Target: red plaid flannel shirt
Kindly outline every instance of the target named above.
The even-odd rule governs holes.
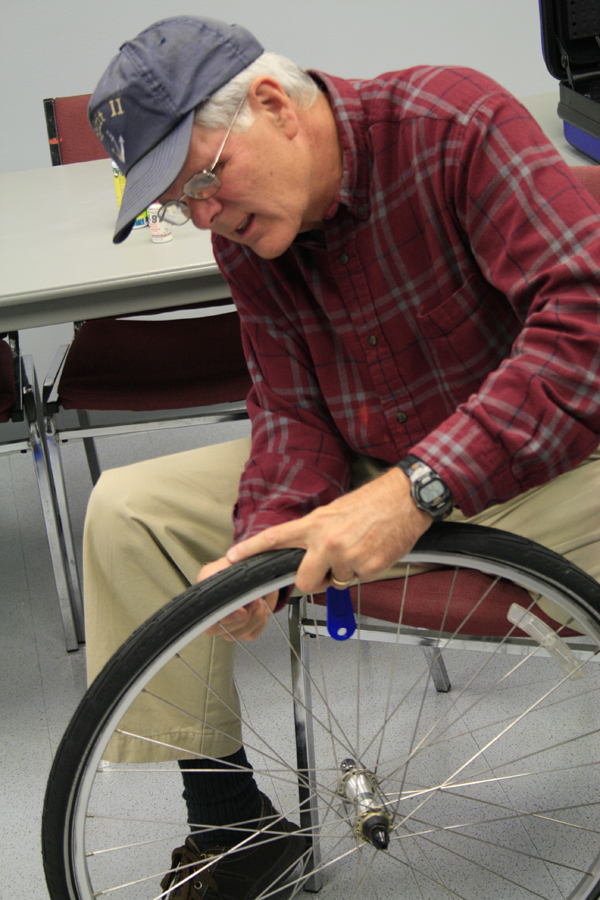
[[[252,454],[241,481],[235,514],[236,539],[305,513],[347,491],[353,454],[366,454],[393,465],[410,451],[431,465],[443,478],[466,516],[548,481],[579,463],[597,447],[600,430],[600,220],[597,208],[525,109],[493,81],[469,69],[421,67],[364,81],[350,81],[312,73],[329,94],[344,153],[344,180],[323,232],[301,234],[281,257],[266,262],[244,247],[214,236],[214,252],[239,310],[253,385],[248,401],[252,422]]]

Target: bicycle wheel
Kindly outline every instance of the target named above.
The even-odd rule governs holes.
[[[392,900],[423,898],[590,900],[600,897],[600,706],[599,702],[600,585],[563,558],[527,540],[493,529],[447,524],[432,527],[406,559],[408,576],[394,582],[396,598],[391,630],[367,617],[369,586],[361,586],[356,604],[357,628],[352,640],[341,642],[326,637],[321,606],[308,604],[299,644],[310,646],[311,666],[276,614],[257,643],[239,645],[236,669],[246,749],[260,787],[286,818],[300,824],[317,851],[289,874],[286,897],[321,886],[321,898]],[[265,592],[291,585],[304,551],[288,550],[256,556],[192,588],[167,604],[130,637],[89,688],[65,734],[52,767],[43,813],[43,857],[52,900],[89,900],[101,896],[137,900],[164,897],[158,884],[170,862],[170,853],[188,834],[178,764],[106,764],[102,755],[126,711],[164,664],[181,665],[180,650],[215,621]],[[463,640],[476,616],[487,608],[493,617],[501,588],[540,615],[530,596],[548,598],[560,608],[566,620],[531,640],[508,622],[493,646],[480,635],[471,643]],[[419,577],[413,568],[422,566],[443,573],[448,590],[436,633],[405,626]],[[300,802],[289,654],[301,676],[295,704],[302,730],[312,739],[302,763],[302,798]],[[426,660],[419,643],[442,650],[452,679],[452,692],[440,694],[431,685],[431,656]],[[473,577],[482,580],[475,593],[460,586]],[[277,893],[277,888],[260,893],[261,900]]]

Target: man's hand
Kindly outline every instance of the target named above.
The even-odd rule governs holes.
[[[432,525],[433,517],[417,508],[411,496],[409,479],[399,468],[394,467],[374,480],[297,520],[290,521],[270,528],[234,546],[227,552],[226,559],[229,564],[267,550],[295,547],[306,548],[306,553],[296,576],[297,588],[306,593],[322,591],[331,583],[331,576],[341,583],[356,578],[366,580],[396,562],[410,551],[418,539]]]
[[[218,624],[211,627],[205,633],[210,636],[220,635],[226,640],[231,641],[235,639],[243,641],[253,641],[257,639],[266,626],[269,617],[277,604],[278,592],[276,591],[254,601],[221,620]],[[200,582],[231,565],[225,556],[216,561],[206,564],[199,573],[197,581]]]

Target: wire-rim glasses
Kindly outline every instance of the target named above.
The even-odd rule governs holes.
[[[228,138],[246,98],[245,96],[238,106],[231,122],[220,145],[214,160],[210,167],[195,174],[184,184],[182,196],[177,200],[170,201],[162,205],[158,211],[158,219],[174,225],[184,225],[191,217],[191,211],[189,207],[184,201],[185,196],[197,200],[206,200],[216,195],[222,186],[221,180],[214,171],[218,163]]]

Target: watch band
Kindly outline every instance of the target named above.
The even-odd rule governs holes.
[[[411,453],[398,463],[398,467],[408,476],[411,484],[411,495],[417,507],[431,515],[434,520],[443,520],[449,515],[453,507],[451,492],[440,476],[428,465]]]

